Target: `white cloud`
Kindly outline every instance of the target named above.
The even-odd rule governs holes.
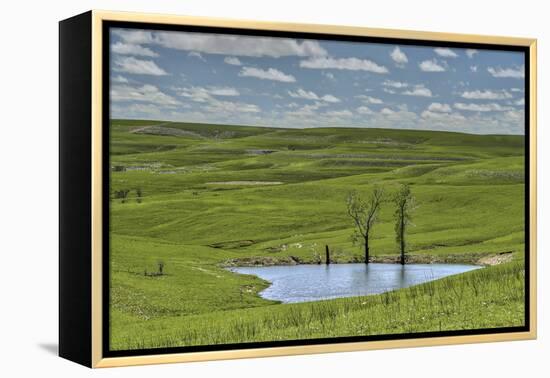
[[[194,87],[174,88],[179,95],[203,106],[200,108],[204,112],[214,114],[221,117],[228,115],[234,116],[235,114],[246,113],[261,113],[260,107],[254,104],[247,103],[236,101],[228,101],[219,99],[219,97],[225,98],[239,96],[240,94],[237,89],[230,87],[218,87],[214,86],[210,87],[204,87],[192,86]]]
[[[474,49],[466,49],[466,54],[470,59],[474,57],[474,55],[478,53],[478,50]]]
[[[402,128],[414,128],[417,124],[418,119],[418,115],[414,112],[408,110],[406,105],[401,105],[395,110],[388,108],[384,108],[378,113],[374,115],[373,122],[379,127],[384,127],[395,128],[396,126]]]
[[[167,73],[161,68],[157,66],[155,62],[147,60],[140,60],[133,57],[124,57],[120,58],[116,58],[114,61],[114,66],[113,70],[119,72],[124,72],[132,74],[151,75],[158,76],[167,75]]]
[[[214,98],[211,96],[239,96],[240,94],[237,89],[230,87],[207,87],[191,86],[193,87],[175,88],[175,89],[180,96],[190,99],[192,101],[201,103],[214,101]]]
[[[266,80],[270,80],[284,82],[295,82],[296,80],[294,76],[284,73],[274,68],[270,68],[266,70],[261,69],[252,67],[243,67],[238,76],[247,77],[253,77]]]
[[[511,88],[510,91],[513,92],[523,92],[523,89],[521,88]]]
[[[437,55],[448,58],[455,58],[459,56],[452,50],[448,48],[435,48],[434,50]]]
[[[398,67],[403,67],[407,62],[408,64],[408,59],[406,55],[400,48],[396,46],[392,51],[390,54],[390,56],[394,62],[395,62]]]
[[[224,60],[225,63],[230,65],[241,66],[242,64],[240,60],[236,57],[225,57]]]
[[[335,76],[332,73],[328,72],[323,72],[322,74],[326,77],[331,80],[335,80]]]
[[[318,95],[311,91],[306,91],[302,89],[298,89],[296,92],[288,91],[288,93],[291,97],[312,100],[317,100],[319,99]]]
[[[335,103],[340,102],[340,99],[332,95],[328,94],[321,97],[321,100],[332,103]]]
[[[286,115],[293,117],[307,117],[311,119],[311,117],[319,116],[316,110],[328,105],[316,101],[313,105],[306,105],[301,107],[297,104],[293,103],[289,104],[288,108],[297,109],[287,112]]]
[[[210,102],[208,106],[206,106],[205,110],[214,113],[218,114],[223,113],[242,113],[240,112],[249,113],[260,113],[261,109],[257,105],[253,104],[239,102],[225,101],[213,100],[215,101]]]
[[[395,81],[389,80],[385,80],[382,84],[383,86],[395,88],[405,88],[409,86],[409,84],[404,82]]]
[[[111,45],[111,51],[116,54],[125,55],[132,55],[141,56],[156,57],[159,55],[150,49],[134,44],[130,44],[119,42],[117,42]]]
[[[317,95],[315,92],[311,91],[307,91],[300,88],[295,92],[291,91],[287,91],[289,95],[294,98],[298,98],[310,100],[323,101],[333,103],[341,102],[339,101],[341,100],[334,96],[329,94],[322,96]]]
[[[436,112],[428,110],[426,110],[421,113],[421,117],[425,119],[440,121],[450,122],[453,121],[463,121],[467,119],[464,116],[459,113],[445,112]]]
[[[525,99],[523,98],[520,99],[514,102],[515,105],[521,106],[525,105]]]
[[[336,110],[332,111],[330,111],[323,113],[327,116],[332,117],[349,117],[353,116],[353,113],[351,111],[347,110]]]
[[[120,105],[113,103],[110,108],[111,114],[113,118],[123,118],[146,119],[153,119],[157,118],[160,114],[166,115],[166,108],[161,113],[161,107],[153,104],[137,103],[126,104]]]
[[[428,106],[427,110],[431,112],[448,113],[452,112],[452,111],[451,107],[447,104],[440,103],[434,102],[436,103],[432,103]]]
[[[509,92],[505,91],[500,91],[484,90],[482,91],[478,90],[473,91],[466,91],[461,94],[461,97],[468,99],[485,100],[498,100],[509,99],[513,97]]]
[[[365,109],[362,115],[363,110],[353,109],[353,116],[346,116],[344,112],[341,116],[328,116],[326,112],[320,112],[318,107],[313,105],[293,111],[275,114],[265,125],[277,125],[283,127],[372,127],[407,129],[456,131],[480,134],[523,134],[524,120],[519,111],[483,112],[471,112],[464,114],[456,109],[450,112],[440,112],[427,109],[419,114],[408,110],[407,106],[387,107],[383,110],[370,113]]]
[[[447,70],[434,59],[431,60],[426,60],[420,63],[419,66],[422,71],[427,72],[443,72]]]
[[[115,34],[127,43],[134,44],[149,44],[153,42],[153,36],[152,32],[143,30],[123,29],[114,29],[113,32]]]
[[[165,31],[161,32],[151,32],[119,29],[114,32],[127,43],[153,44],[162,46],[167,48],[211,54],[219,54],[235,56],[268,57],[277,58],[287,56],[323,56],[327,54],[326,50],[316,41],[310,40],[299,41],[295,39],[245,36],[222,34],[176,32]]]
[[[359,96],[355,96],[360,99],[366,103],[373,104],[381,104],[384,102],[380,99],[375,97],[373,97],[366,95],[357,95]]]
[[[471,67],[470,65],[470,71],[474,73],[476,73],[478,71],[478,67],[476,65],[472,65]]]
[[[155,86],[147,84],[142,86],[118,85],[113,86],[110,91],[111,101],[115,102],[126,101],[135,101],[160,105],[169,106],[175,106],[179,104],[177,100],[171,96],[164,93]]]
[[[354,57],[348,58],[317,57],[316,57],[300,61],[300,67],[314,69],[334,69],[358,71],[361,70],[381,74],[388,73],[388,68],[381,66],[370,60],[366,59],[359,59]]]
[[[371,109],[366,106],[361,106],[356,109],[357,113],[364,115],[369,114],[373,114],[373,111]]]
[[[190,57],[194,57],[204,62],[206,62],[206,60],[202,55],[200,52],[194,51],[192,51],[187,54]]]
[[[128,79],[120,75],[118,75],[114,77],[111,77],[111,81],[115,83],[127,83],[129,82]]]
[[[212,87],[208,90],[211,95],[220,96],[238,96],[241,94],[235,88],[227,87]]]
[[[470,111],[480,112],[501,111],[505,111],[512,109],[509,107],[504,107],[496,103],[481,104],[469,103],[470,104],[462,103],[455,103],[454,106],[456,109]]]
[[[407,90],[401,93],[404,95],[413,96],[428,97],[432,97],[432,93],[431,90],[423,86],[417,86],[411,90]]]
[[[524,119],[524,111],[522,110],[511,110],[504,113],[504,118],[511,122],[518,121],[523,121]]]
[[[493,67],[488,67],[487,71],[494,77],[499,78],[514,78],[519,79],[524,78],[525,74],[524,66],[520,66],[522,67],[509,68]]]

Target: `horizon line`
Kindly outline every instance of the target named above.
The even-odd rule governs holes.
[[[158,119],[128,118],[110,118],[110,122],[119,120],[120,121],[148,121],[152,122],[175,123],[205,125],[227,126],[240,127],[250,127],[270,129],[291,130],[327,129],[372,129],[385,130],[408,131],[415,131],[420,132],[424,131],[431,132],[447,133],[468,135],[485,136],[518,136],[525,137],[525,133],[521,134],[493,134],[471,133],[460,131],[437,130],[433,129],[398,128],[384,127],[354,126],[332,126],[310,127],[284,127],[248,124],[218,123],[197,122],[191,121],[174,121]]]

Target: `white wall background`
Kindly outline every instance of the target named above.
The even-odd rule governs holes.
[[[56,2],[18,0],[3,2],[0,38],[0,91],[1,101],[0,134],[0,224],[0,374],[5,377],[44,375],[66,377],[94,376],[169,377],[219,376],[228,377],[320,377],[324,376],[407,377],[548,377],[550,349],[547,306],[545,301],[550,283],[546,269],[549,262],[546,252],[549,246],[550,210],[548,175],[550,132],[546,127],[550,92],[547,68],[550,64],[548,13],[544,1],[470,0],[441,1],[415,0],[354,1],[348,0],[317,1],[283,0],[262,1],[232,0],[155,0],[100,0]],[[58,21],[93,8],[306,23],[319,23],[465,33],[535,37],[539,39],[539,235],[539,339],[535,341],[408,349],[171,365],[125,368],[92,371],[56,357],[57,331],[57,205],[58,176],[57,165]]]

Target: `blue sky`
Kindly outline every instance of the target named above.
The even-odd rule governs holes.
[[[111,118],[153,119],[179,121],[297,128],[318,127],[372,127],[452,131],[482,134],[524,134],[524,53],[498,51],[435,47],[262,37],[115,28],[111,30],[111,66]]]

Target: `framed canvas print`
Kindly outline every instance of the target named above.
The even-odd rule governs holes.
[[[88,366],[98,367],[526,339],[536,338],[535,276],[536,194],[536,40],[528,39],[317,25],[270,23],[175,16],[92,11],[60,22],[60,356]]]

